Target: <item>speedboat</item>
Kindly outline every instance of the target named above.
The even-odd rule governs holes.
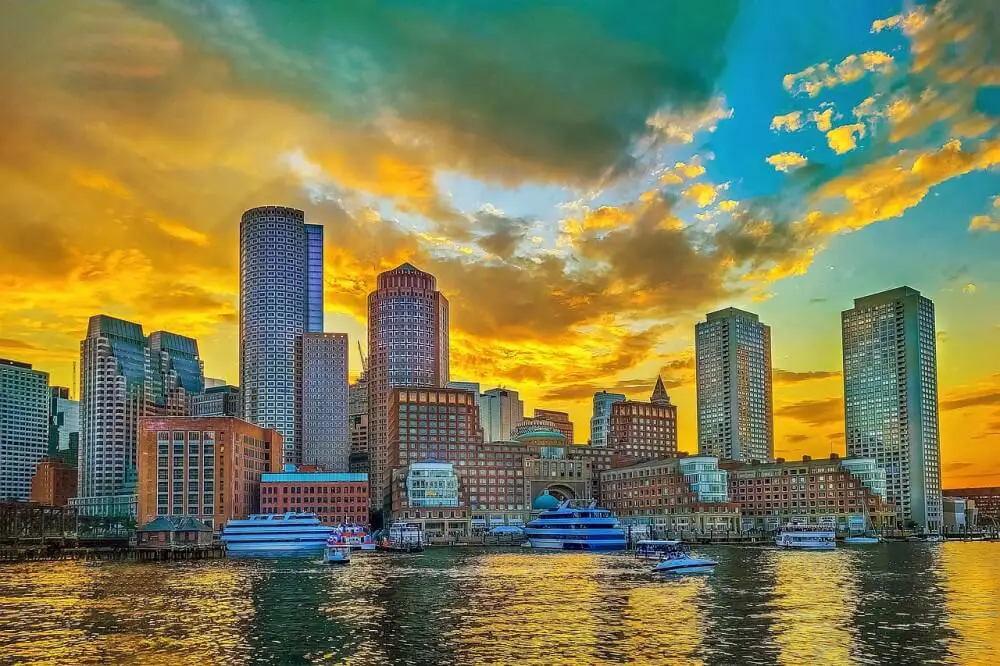
[[[332,535],[328,540],[324,550],[324,558],[327,563],[332,564],[346,564],[350,562],[351,556],[352,546],[336,535]]]
[[[220,538],[226,546],[227,554],[232,557],[306,557],[315,556],[322,552],[330,535],[334,532],[333,528],[322,524],[314,513],[287,512],[283,514],[255,514],[244,520],[231,520],[225,525]]]
[[[858,535],[854,536],[848,536],[844,538],[844,544],[849,545],[867,545],[880,543],[884,540],[880,536],[876,535]]]
[[[694,573],[712,573],[718,564],[715,560],[697,558],[692,556],[684,544],[679,543],[664,547],[661,551],[661,559],[654,567],[654,571],[679,574]]]
[[[559,550],[578,550],[603,551],[624,550],[626,546],[626,537],[615,516],[606,509],[598,508],[595,501],[582,502],[571,500],[565,500],[558,507],[544,511],[536,518],[528,523],[524,530],[525,535],[532,548]]]
[[[790,523],[783,528],[776,539],[776,544],[781,547],[789,549],[806,550],[834,550],[836,546],[836,539],[834,530],[820,525],[796,524]]]

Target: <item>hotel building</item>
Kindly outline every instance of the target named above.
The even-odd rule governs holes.
[[[720,469],[718,459],[711,456],[683,456],[666,460],[654,460],[611,469],[601,473],[603,505],[627,523],[645,525],[659,532],[682,533],[686,532],[739,531],[740,510],[738,505],[730,500],[727,470]]]
[[[43,457],[39,463],[31,482],[31,501],[47,506],[58,507],[68,506],[70,498],[76,496],[77,484],[77,467],[62,460]]]
[[[196,518],[219,530],[231,519],[244,519],[260,509],[260,480],[264,473],[280,470],[282,462],[282,438],[276,430],[262,428],[233,417],[152,417],[141,419],[139,425],[138,524],[145,524],[157,516],[188,516]]]
[[[896,507],[898,522],[904,526],[910,521],[932,531],[941,527],[941,485],[935,319],[934,304],[914,289],[902,287],[856,299],[853,308],[842,313],[843,368],[847,456],[872,458],[886,471],[888,498]]]
[[[242,216],[240,230],[240,385],[242,392],[244,418],[264,428],[275,428],[282,434],[285,463],[300,464],[302,452],[302,337],[304,333],[321,333],[323,329],[323,226],[306,224],[303,211],[287,207],[266,206],[247,210]]]
[[[103,315],[90,318],[87,337],[81,342],[80,446],[77,496],[69,503],[84,515],[134,515],[135,507],[134,486],[137,467],[137,436],[139,419],[145,416],[181,416],[191,413],[194,395],[203,392],[204,377],[196,340],[167,332],[155,332],[145,338],[141,325]]]
[[[30,364],[0,358],[0,500],[12,500],[27,501],[31,495],[32,481],[37,465],[48,450],[50,394],[48,373],[34,370]]]
[[[320,466],[331,471],[347,472],[349,468],[350,449],[348,415],[348,336],[341,333],[306,333],[302,337],[302,464]]]
[[[535,408],[533,418],[551,422],[565,437],[568,444],[574,444],[574,425],[570,419],[568,412],[539,408]]]
[[[437,289],[435,277],[406,263],[378,275],[376,289],[369,294],[368,304],[369,458],[372,503],[374,507],[382,507],[389,487],[391,469],[388,433],[390,395],[394,387],[434,388],[444,386],[449,381],[448,301]]]
[[[645,460],[665,458],[677,455],[677,409],[671,402],[660,377],[658,377],[650,401],[646,403],[629,400],[612,404],[609,437],[609,446],[618,454],[624,457]]]
[[[261,477],[260,513],[281,514],[291,511],[316,513],[323,524],[331,525],[350,524],[367,525],[369,521],[368,479],[366,474],[335,472],[315,472],[286,471],[265,473]]]
[[[590,445],[594,447],[607,447],[610,430],[611,407],[614,403],[626,401],[625,394],[612,393],[601,391],[594,394],[592,416],[590,424],[591,430]]]
[[[842,459],[835,455],[827,459],[815,459],[805,455],[800,461],[778,460],[772,463],[744,464],[729,462],[722,464],[729,472],[729,494],[732,501],[740,505],[743,519],[742,530],[758,529],[773,531],[790,522],[828,525],[842,531],[892,527],[895,523],[895,508],[886,502],[885,471],[872,459]]]
[[[483,431],[484,441],[488,442],[501,441],[509,441],[512,433],[524,420],[524,407],[523,402],[516,391],[502,388],[494,388],[483,393],[479,401],[481,408],[481,420]]]
[[[696,375],[699,454],[744,462],[773,460],[773,413],[770,327],[761,323],[756,314],[733,308],[728,308],[707,314],[706,321],[696,324]]]

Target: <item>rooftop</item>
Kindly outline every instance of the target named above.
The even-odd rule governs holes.
[[[263,473],[261,479],[261,483],[317,482],[321,483],[326,482],[368,482],[368,475],[364,473],[318,472],[282,472],[280,473]]]

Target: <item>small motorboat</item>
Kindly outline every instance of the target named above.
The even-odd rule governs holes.
[[[883,542],[882,536],[877,535],[856,535],[852,536],[848,536],[844,538],[844,545],[863,545],[878,544]]]
[[[663,552],[662,558],[654,567],[654,571],[666,573],[684,574],[705,573],[712,573],[718,563],[712,560],[693,557],[683,543],[668,547]]]
[[[329,538],[324,550],[324,558],[326,563],[331,564],[346,564],[350,562],[352,549],[351,544],[343,541],[335,535]]]

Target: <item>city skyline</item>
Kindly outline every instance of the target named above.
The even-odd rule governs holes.
[[[55,14],[32,2],[10,8],[11,37],[0,67],[18,104],[0,108],[0,121],[12,130],[0,153],[4,225],[0,232],[0,354],[49,373],[53,385],[80,387],[72,372],[88,317],[101,313],[197,339],[206,374],[238,383],[239,215],[255,205],[294,206],[325,231],[325,331],[349,334],[351,379],[362,369],[354,345],[366,339],[367,298],[379,273],[407,262],[435,276],[450,305],[451,377],[517,390],[526,406],[569,411],[579,441],[587,441],[592,395],[603,389],[643,401],[660,373],[677,409],[679,449],[697,452],[693,325],[718,308],[735,307],[755,313],[772,328],[775,456],[845,454],[840,316],[859,297],[907,285],[935,303],[942,473],[945,487],[1000,484],[1000,357],[1000,245],[997,101],[974,76],[954,77],[989,39],[989,2],[957,2],[900,14],[902,3],[831,8],[809,5],[782,16],[748,4],[720,3],[696,22],[688,9],[639,8],[626,20],[582,4],[557,18],[529,9],[510,10],[497,33],[472,31],[498,16],[441,12],[437,5],[340,21],[349,56],[333,59],[309,23],[330,19],[251,3],[232,7],[228,25],[216,15],[151,4],[141,8],[111,2],[80,5]],[[784,49],[758,54],[763,27],[795,34],[822,24],[823,40],[792,40]],[[456,37],[429,45],[417,26],[440,20]],[[503,37],[506,30],[522,34],[517,50]],[[553,65],[542,70],[523,66],[542,57]],[[634,25],[657,26],[650,35],[628,29]]]

